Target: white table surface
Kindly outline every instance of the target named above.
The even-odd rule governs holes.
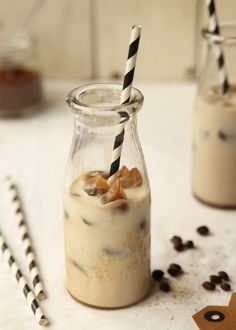
[[[145,103],[139,115],[139,132],[147,164],[152,191],[152,268],[166,269],[170,262],[180,263],[186,272],[180,279],[171,279],[172,291],[167,294],[157,290],[142,303],[126,309],[106,311],[89,308],[78,303],[70,297],[65,288],[63,245],[62,196],[65,165],[72,137],[73,123],[72,117],[66,109],[65,100],[66,94],[79,83],[73,82],[46,82],[46,91],[48,102],[47,110],[28,119],[0,120],[0,225],[24,273],[28,276],[26,265],[12,211],[4,185],[3,179],[6,174],[11,174],[19,185],[27,214],[27,220],[34,243],[47,293],[49,298],[41,304],[50,321],[52,330],[96,329],[103,330],[165,330],[170,329],[189,330],[197,328],[191,317],[193,313],[207,305],[227,305],[231,294],[218,289],[214,292],[207,292],[201,287],[201,283],[218,270],[225,270],[235,276],[236,264],[235,252],[236,248],[236,211],[224,211],[210,208],[199,203],[192,197],[190,186],[191,160],[191,113],[196,87],[195,83],[137,83],[136,87],[141,89],[145,97]],[[18,288],[15,280],[10,273],[8,266],[0,254],[0,330],[27,330],[38,329],[31,311]],[[193,239],[198,248],[180,253],[174,251],[169,241],[173,234],[179,234],[185,239]],[[203,224],[209,225],[213,235],[201,238],[196,232],[196,227]],[[232,287],[236,288],[236,277],[232,281]]]

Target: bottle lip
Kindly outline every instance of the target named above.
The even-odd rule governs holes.
[[[121,94],[122,88],[122,84],[116,83],[91,83],[76,88],[71,91],[67,96],[66,101],[69,107],[77,112],[82,113],[87,115],[96,116],[113,116],[121,111],[126,111],[128,114],[130,116],[138,111],[142,105],[144,99],[143,95],[139,89],[132,87],[130,101],[124,104],[119,104],[118,99],[115,105],[105,103],[99,106],[96,102],[96,105],[90,104],[83,102],[83,98],[86,94],[99,92],[104,94],[104,102],[106,102],[106,93],[110,92],[114,92],[114,98]]]
[[[201,33],[204,39],[206,39],[209,43],[218,44],[236,44],[236,21],[224,21],[220,23],[219,26],[223,31],[227,29],[227,28],[231,28],[235,29],[235,33],[234,35],[230,35],[223,33],[220,34],[220,35],[210,32],[207,27],[202,28]]]

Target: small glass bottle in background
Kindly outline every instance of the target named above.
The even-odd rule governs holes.
[[[19,38],[11,40],[2,41],[0,47],[0,117],[17,117],[31,114],[41,109],[41,105],[43,98],[41,76],[36,60],[36,43],[34,39],[30,38]]]
[[[221,36],[214,35],[207,30],[203,30],[203,36],[208,44],[208,49],[206,61],[200,76],[198,89],[195,102],[195,106],[193,120],[193,151],[192,174],[192,186],[194,195],[200,200],[205,203],[217,207],[236,207],[236,67],[235,63],[236,55],[236,24],[221,24]],[[221,47],[224,52],[224,56],[230,85],[229,92],[225,94],[222,93],[222,87],[219,82],[219,67],[217,64],[213,47]]]

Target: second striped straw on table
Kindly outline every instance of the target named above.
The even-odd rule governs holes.
[[[134,25],[132,28],[130,41],[128,55],[126,65],[120,102],[121,105],[127,103],[130,99],[131,93],[136,62],[141,32],[141,26]],[[109,174],[109,182],[113,182],[115,180],[118,170],[119,170],[121,154],[125,131],[124,127],[126,122],[129,118],[128,114],[124,112],[120,112],[121,122],[120,120],[119,130],[115,138],[112,153],[110,169]]]
[[[48,323],[48,321],[43,312],[35,296],[29,287],[24,276],[23,275],[16,261],[7,244],[3,235],[0,230],[0,250],[2,251],[3,255],[9,266],[11,271],[15,277],[21,291],[24,295],[33,312],[35,317],[38,324],[42,326],[46,326]]]
[[[226,95],[229,91],[229,87],[230,87],[228,79],[224,54],[222,46],[218,44],[215,43],[212,45],[213,49],[214,55],[216,59],[218,70],[219,82],[221,87],[221,91],[223,95]],[[208,11],[209,18],[208,27],[210,33],[215,35],[220,36],[220,29],[214,0],[205,0]]]
[[[32,244],[26,223],[22,205],[21,204],[19,196],[17,187],[16,186],[10,177],[6,177],[7,188],[9,192],[17,223],[26,258],[28,266],[36,297],[40,300],[46,299],[46,296],[40,276],[40,274]]]

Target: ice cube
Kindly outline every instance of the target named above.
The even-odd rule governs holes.
[[[129,171],[127,167],[123,165],[119,171],[118,172],[117,178],[118,176],[118,178],[123,177],[129,173]]]
[[[103,176],[99,174],[99,175],[90,178],[86,180],[85,181],[84,191],[89,195],[92,196],[101,195],[107,192],[109,188],[109,186],[107,180],[103,178]]]
[[[101,200],[103,204],[106,204],[113,201],[120,199],[127,199],[126,195],[123,190],[121,184],[120,179],[116,179],[114,183],[111,186],[107,192],[102,196]]]
[[[133,168],[124,176],[120,178],[121,182],[123,188],[131,188],[140,186],[142,183],[142,177],[140,172],[136,167],[134,168]]]
[[[100,175],[105,179],[108,179],[108,173],[107,173],[103,171],[98,171],[99,170],[95,171],[91,171],[85,175],[85,178],[86,180],[89,179],[96,177]]]

